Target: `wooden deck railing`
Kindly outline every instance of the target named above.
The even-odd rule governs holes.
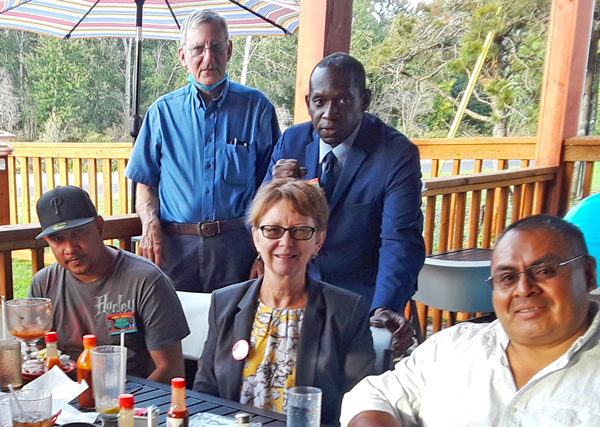
[[[469,247],[491,248],[498,234],[509,224],[524,217],[541,212],[541,208],[546,182],[553,179],[559,167],[529,167],[517,169],[425,179],[423,193],[425,209],[424,238],[428,254]],[[423,336],[426,336],[427,317],[432,316],[432,328],[434,333],[441,329],[443,317],[450,321],[455,317],[436,309],[432,309],[417,303]],[[459,313],[458,319],[463,320],[469,317],[469,313]]]
[[[132,143],[26,143],[14,142],[15,152],[8,158],[10,216],[11,224],[36,222],[35,203],[42,193],[56,186],[69,184],[81,186],[90,192],[93,201],[103,216],[131,213],[129,184],[123,173],[131,151]],[[509,168],[531,166],[535,158],[536,138],[472,138],[440,139],[414,139],[424,162],[425,177],[439,177],[442,164],[451,175],[478,173],[489,169],[502,170]],[[592,193],[592,180],[595,162],[600,160],[600,137],[579,137],[566,140],[564,155],[566,170],[564,178],[570,184],[578,181],[582,189],[579,195],[584,197]],[[582,162],[581,173],[577,173],[577,162]],[[50,166],[53,173],[47,173]],[[31,190],[19,192],[23,188]]]
[[[15,147],[14,154],[8,157],[10,212],[11,224],[37,222],[35,211],[35,203],[42,193],[59,185],[75,185],[86,189],[90,194],[92,201],[102,215],[106,217],[113,215],[130,213],[128,183],[123,173],[132,148],[132,143],[24,143],[16,142],[10,144]],[[116,180],[117,191],[113,191],[114,180]]]
[[[600,189],[593,189],[592,184],[594,173],[594,166],[596,162],[600,162],[600,137],[583,136],[566,139],[563,154],[563,160],[565,163],[565,174],[564,181],[569,184],[567,188],[571,189],[571,197],[573,200],[574,186],[576,189],[579,179],[581,190],[581,194],[575,195],[581,198],[587,197],[594,192],[600,191]],[[579,163],[579,172],[576,167]]]

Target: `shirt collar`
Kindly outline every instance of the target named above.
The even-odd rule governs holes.
[[[321,139],[319,139],[319,163],[322,163],[324,157],[332,150],[337,159],[343,167],[351,149],[351,148],[355,141],[360,127],[360,123],[355,130],[342,142],[333,148],[328,144]]]
[[[224,82],[224,86],[219,96],[213,100],[216,102],[216,108],[220,108],[222,105],[224,100],[228,93],[230,86],[230,80],[228,79]],[[199,89],[194,86],[194,85],[190,83],[191,89],[194,94],[197,101],[197,108],[201,108],[205,110],[212,104],[212,100],[208,106],[206,106],[199,92]]]

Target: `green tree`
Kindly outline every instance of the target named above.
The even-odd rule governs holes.
[[[384,96],[376,97],[374,107],[393,118],[400,128],[420,128],[419,136],[431,134],[438,136],[451,121],[454,111],[449,106],[456,104],[479,54],[488,31],[492,30],[496,33],[473,96],[477,102],[471,103],[466,115],[472,120],[461,125],[468,133],[489,133],[490,125],[494,136],[535,134],[537,111],[542,75],[549,7],[549,2],[542,0],[519,1],[513,0],[436,0],[429,4],[421,4],[416,12],[401,11],[397,14],[385,40],[370,50],[367,61],[368,69],[373,73],[375,88]],[[420,110],[411,115],[417,121],[411,124],[404,123],[405,118],[396,111],[406,98],[418,95],[426,102],[413,106]]]
[[[42,127],[49,116],[62,128],[65,136],[75,135],[75,126],[82,122],[81,112],[91,100],[89,93],[90,68],[87,59],[89,51],[82,40],[76,40],[67,42],[47,37],[38,37],[35,48],[25,56],[25,64],[28,70],[27,84],[28,88],[28,101],[32,108],[31,113]]]

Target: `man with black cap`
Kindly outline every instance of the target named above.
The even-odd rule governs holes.
[[[96,334],[97,345],[119,345],[120,332],[110,332],[107,321],[134,317],[136,328],[128,328],[125,337],[125,344],[128,349],[128,374],[168,383],[172,377],[185,375],[180,341],[190,333],[179,300],[169,279],[161,270],[148,260],[104,243],[102,237],[104,221],[97,213],[88,194],[78,187],[66,186],[56,188],[44,194],[37,203],[37,213],[43,231],[36,238],[44,238],[58,262],[39,271],[32,280],[28,296],[51,298],[53,305],[53,329],[58,332],[58,348],[75,360],[83,350],[82,337],[86,334]]]

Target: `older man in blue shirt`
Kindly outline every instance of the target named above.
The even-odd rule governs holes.
[[[260,91],[229,81],[226,66],[232,54],[232,45],[225,20],[214,11],[192,12],[181,29],[180,61],[190,72],[189,85],[159,98],[148,111],[124,174],[138,183],[136,208],[142,222],[141,254],[161,267],[173,281],[177,290],[209,292],[229,284],[248,279],[253,261],[256,255],[250,235],[244,226],[244,212],[265,175],[274,144],[281,135],[273,105]]]

